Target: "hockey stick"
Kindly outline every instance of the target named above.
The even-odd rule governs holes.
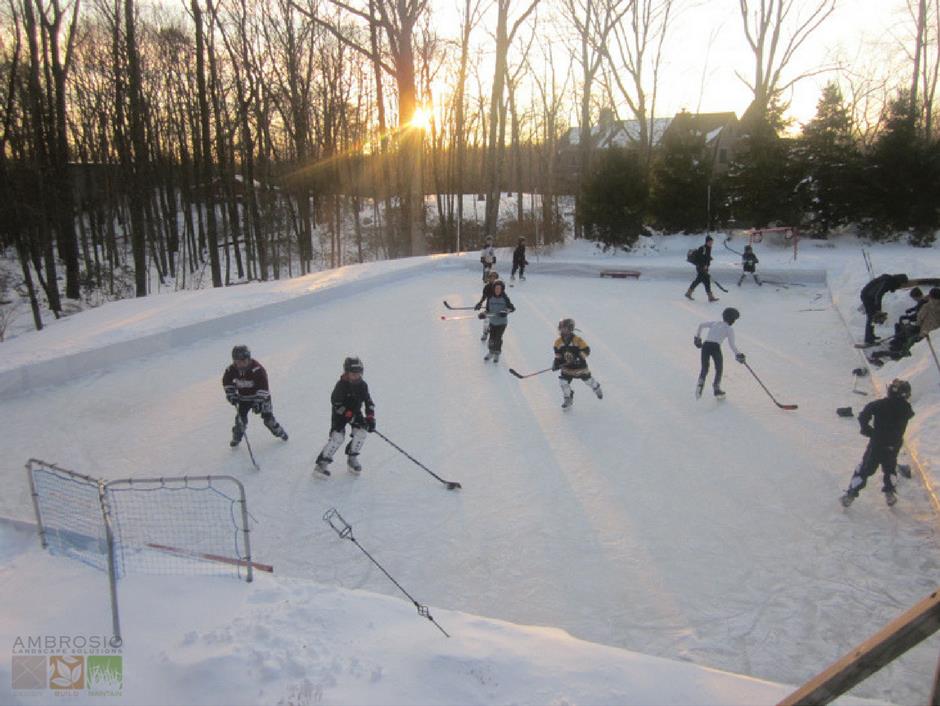
[[[421,468],[445,485],[448,490],[458,489],[462,488],[460,483],[443,479],[425,466],[377,430],[373,430],[373,433],[377,435],[402,454]]]
[[[730,236],[723,241],[723,245],[729,250],[734,253],[738,255],[743,255],[743,253],[735,250],[728,245],[729,241],[731,240]]]
[[[551,367],[532,373],[523,375],[518,372],[513,368],[509,368],[509,372],[516,377],[520,379],[524,379],[547,372],[551,371],[554,369]]]
[[[471,310],[475,308],[474,306],[458,307],[452,306],[444,299],[443,303],[445,307],[451,310]]]
[[[147,547],[167,553],[181,556],[201,559],[238,566],[249,567],[271,573],[275,572],[273,566],[265,564],[258,563],[244,559],[227,557],[220,555],[198,552],[155,543],[146,543]]]
[[[438,628],[446,637],[451,637],[434,619],[426,606],[418,602],[393,578],[389,572],[358,543],[352,532],[352,528],[339,513],[335,508],[330,508],[323,516],[323,520],[328,523],[341,539],[348,539],[376,566],[385,574],[388,579],[394,583],[399,590],[411,600],[419,615],[426,618]]]
[[[925,332],[925,336],[937,367],[940,373],[940,361],[934,348],[929,332]]]
[[[247,449],[249,453],[250,458],[253,465],[256,470],[261,471],[260,465],[256,462],[247,434],[246,430],[243,434]]]
[[[465,315],[451,316],[441,315],[441,320],[451,321],[455,321],[473,319],[482,318],[475,314],[473,315]],[[498,317],[502,314],[508,315],[514,312],[506,310],[508,311],[497,313],[485,313],[485,317],[493,318]]]
[[[779,408],[787,410],[794,410],[798,409],[798,405],[792,404],[782,404],[776,400],[772,394],[756,374],[748,363],[745,360],[744,365],[750,371],[753,376],[772,400]]]
[[[730,292],[718,282],[714,279],[711,279],[712,283],[719,288],[722,292],[726,293]]]

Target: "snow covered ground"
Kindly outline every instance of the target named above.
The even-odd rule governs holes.
[[[788,689],[754,680],[800,684],[936,588],[940,551],[935,532],[940,376],[924,343],[903,364],[890,363],[859,386],[868,396],[853,395],[851,370],[864,362],[850,340],[862,336],[857,292],[869,278],[856,240],[825,248],[804,240],[796,263],[788,251],[757,247],[764,277],[791,285],[736,288],[738,258],[716,242],[714,274],[731,292],[715,305],[680,297],[691,278],[683,253],[701,238],[649,238],[634,256],[606,256],[585,242],[530,257],[529,280],[509,290],[515,305],[500,365],[483,364],[478,320],[441,321],[442,300],[467,306],[480,296],[475,254],[355,266],[295,280],[113,303],[4,343],[0,372],[3,420],[0,514],[28,521],[32,508],[22,464],[31,456],[104,478],[233,473],[245,483],[254,518],[253,554],[277,570],[250,587],[226,580],[132,577],[121,582],[127,637],[124,703],[141,703],[149,693],[174,703],[774,703]],[[102,575],[27,547],[21,534],[3,530],[3,644],[19,631],[68,630],[77,597],[89,608],[81,628],[109,626]],[[914,480],[902,481],[899,504],[888,509],[874,481],[848,511],[837,502],[865,445],[855,422],[835,416],[836,406],[863,407],[896,374],[912,380],[915,412],[907,439],[916,459]],[[328,394],[347,354],[363,357],[381,431],[443,477],[463,483],[452,493],[374,435],[362,451],[363,475],[315,479],[309,469],[328,432]],[[254,471],[244,451],[227,448],[231,416],[218,384],[232,344],[245,342],[269,371],[276,415],[292,436],[285,445],[253,419],[248,431],[263,471]],[[742,365],[726,355],[725,401],[692,397],[699,356],[690,341],[699,321],[718,318],[724,305],[739,307],[738,346],[779,401],[800,404],[796,413],[779,410]],[[591,368],[605,389],[602,401],[577,382],[574,408],[565,413],[554,374],[517,381],[506,368],[529,372],[549,366],[556,322],[570,315],[592,347]],[[899,704],[924,703],[929,693],[940,640],[934,636],[858,687],[854,693]],[[334,506],[353,524],[358,539],[456,638],[448,642],[407,604],[339,588],[400,596],[384,575],[319,519]],[[871,250],[876,271],[940,277],[940,251],[885,244]],[[11,690],[2,677],[0,702],[42,703],[41,695]],[[609,266],[642,270],[640,280],[599,279],[596,272]],[[519,628],[466,615],[554,628],[628,653],[575,641],[557,630]],[[664,658],[754,677],[745,679],[651,658]],[[885,298],[892,315],[909,305],[904,294]],[[62,608],[40,618],[50,592]]]

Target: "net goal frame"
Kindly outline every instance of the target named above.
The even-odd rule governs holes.
[[[273,572],[273,567],[252,561],[247,503],[243,483],[233,476],[219,475],[119,479],[109,481],[73,471],[33,457],[26,465],[40,543],[45,550],[83,562],[107,574],[112,616],[112,647],[122,645],[117,588],[120,577],[133,573],[234,575],[248,582],[252,582],[254,569]]]
[[[748,244],[752,245],[761,243],[783,247],[792,247],[793,257],[793,261],[796,261],[798,256],[798,248],[800,237],[799,229],[794,226],[780,226],[776,227],[754,228],[745,230],[744,233],[748,238]]]

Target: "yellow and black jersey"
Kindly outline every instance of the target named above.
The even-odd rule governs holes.
[[[560,335],[555,341],[554,346],[555,360],[560,362],[563,370],[586,370],[588,366],[586,358],[590,353],[590,347],[579,335],[575,335],[566,342]]]

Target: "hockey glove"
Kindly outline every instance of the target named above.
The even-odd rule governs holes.
[[[478,311],[481,309],[482,303],[479,303],[479,302],[474,306],[474,310]]]
[[[555,371],[560,370],[562,366],[562,363],[560,359],[556,359],[553,361],[552,370]]]
[[[872,437],[874,430],[871,426],[866,424],[861,427],[860,432],[863,436]]]
[[[226,397],[227,401],[234,406],[238,406],[239,402],[238,396],[237,392],[227,392]]]
[[[481,320],[486,318],[486,314],[485,312],[481,312],[476,316]]]
[[[252,406],[253,410],[256,414],[263,414],[272,412],[272,406],[270,400],[266,399],[259,399],[254,401]]]
[[[703,343],[701,339],[698,335],[693,338],[693,342],[696,348],[702,348]]]
[[[735,357],[737,362],[743,364],[747,361],[746,360],[745,354],[741,353],[737,353]]]
[[[365,418],[365,428],[367,432],[374,432],[376,428],[376,421],[374,416],[370,415]]]

